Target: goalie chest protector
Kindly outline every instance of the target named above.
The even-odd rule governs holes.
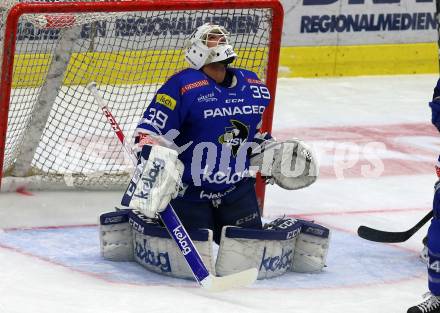
[[[182,179],[184,183],[200,186],[205,190],[218,191],[226,190],[239,181],[248,174],[249,163],[247,160],[240,170],[236,171],[236,161],[241,153],[246,155],[248,146],[244,149],[240,148],[253,140],[264,111],[270,101],[270,94],[268,89],[255,73],[243,69],[228,68],[236,78],[236,83],[233,87],[227,88],[217,83],[201,71],[192,69],[186,69],[172,76],[158,91],[155,97],[144,113],[143,118],[138,126],[139,132],[143,130],[165,136],[171,130],[177,130],[180,135],[172,139],[179,148],[190,142],[193,142],[187,149],[179,154],[179,158],[186,167]],[[198,173],[191,174],[192,166],[197,161]],[[207,149],[211,157],[203,157],[203,151]],[[225,164],[224,159],[226,152],[229,156],[229,163]],[[222,157],[222,168],[220,168],[220,157]]]

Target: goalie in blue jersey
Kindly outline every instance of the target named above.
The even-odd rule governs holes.
[[[229,41],[229,33],[221,25],[205,24],[197,28],[188,40],[184,52],[190,67],[171,76],[158,91],[146,109],[136,131],[135,148],[138,154],[138,164],[133,179],[139,181],[134,191],[128,187],[123,202],[128,209],[101,215],[101,253],[108,260],[134,260],[149,270],[174,277],[191,278],[188,267],[176,245],[168,239],[168,235],[156,218],[170,203],[197,246],[198,250],[210,272],[222,276],[251,268],[259,269],[258,279],[280,276],[287,271],[306,272],[320,271],[325,265],[330,233],[328,229],[316,223],[284,217],[267,224],[263,228],[255,190],[255,177],[258,172],[268,181],[290,190],[307,187],[317,179],[318,169],[312,150],[299,139],[277,141],[268,134],[260,132],[262,117],[272,98],[267,87],[254,72],[230,66],[238,57]],[[215,268],[212,244],[213,239],[219,246]]]
[[[229,34],[224,27],[207,23],[197,28],[187,42],[185,49],[185,58],[191,67],[171,76],[157,92],[154,98],[145,111],[137,129],[136,143],[140,151],[144,145],[152,145],[158,154],[163,153],[168,173],[157,200],[152,200],[147,203],[142,199],[134,197],[130,207],[139,209],[151,218],[170,202],[185,227],[189,229],[213,229],[215,242],[219,242],[220,235],[223,225],[233,225],[248,228],[262,229],[262,224],[255,191],[255,173],[262,170],[264,150],[270,161],[268,166],[275,175],[269,173],[266,178],[287,189],[298,189],[309,185],[315,181],[317,170],[315,161],[309,147],[299,140],[291,140],[291,149],[281,149],[283,144],[273,140],[269,134],[263,134],[259,132],[264,111],[271,101],[271,95],[267,87],[254,72],[229,66],[238,57],[229,41]],[[303,162],[304,167],[302,172],[291,177],[283,176],[280,169],[281,157],[286,154],[294,155],[293,162]]]

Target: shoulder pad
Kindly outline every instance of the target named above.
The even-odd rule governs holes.
[[[242,77],[243,80],[250,84],[259,84],[264,85],[265,83],[261,80],[259,78],[257,74],[251,71],[245,69],[231,68],[231,69],[237,77]]]
[[[198,70],[189,68],[180,71],[170,76],[160,89],[160,90],[171,93],[176,92],[175,97],[178,94],[182,95],[188,92],[201,87],[209,85],[209,81],[204,73]]]

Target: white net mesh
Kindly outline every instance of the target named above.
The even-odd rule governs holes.
[[[12,176],[34,176],[27,181],[37,180],[37,187],[114,188],[121,188],[127,184],[131,171],[130,159],[124,154],[109,124],[85,87],[90,81],[96,81],[101,94],[120,125],[127,139],[131,139],[137,123],[158,87],[171,75],[187,66],[181,51],[184,41],[194,28],[206,22],[211,22],[224,25],[230,32],[239,58],[233,65],[254,70],[264,80],[266,76],[269,40],[271,29],[271,12],[267,9],[218,9],[220,10],[119,12],[68,14],[25,14],[20,19],[17,34],[3,172],[12,181]],[[0,7],[2,11],[0,40],[3,44],[5,18],[14,1],[4,1]],[[25,173],[16,170],[22,158],[30,155],[31,161]],[[41,133],[38,132],[38,123],[42,123]],[[47,108],[47,122],[44,112]]]

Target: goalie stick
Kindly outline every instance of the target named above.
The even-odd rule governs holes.
[[[427,222],[433,217],[433,212],[432,210],[415,225],[407,231],[397,232],[384,231],[375,229],[365,226],[360,226],[358,229],[358,235],[362,238],[372,241],[386,243],[396,243],[403,242],[407,240],[415,233]]]
[[[190,268],[197,282],[205,289],[209,291],[222,291],[245,286],[251,284],[256,281],[258,274],[258,270],[253,268],[223,277],[217,277],[209,273],[201,257],[183,225],[180,221],[170,203],[164,211],[160,212],[159,215],[170,235],[174,240]],[[103,112],[123,147],[130,157],[135,167],[137,167],[137,160],[133,153],[126,143],[124,134],[112,114],[97,90],[95,81],[87,84],[87,88],[101,108]],[[134,175],[130,182],[130,187],[135,188],[142,175]]]

